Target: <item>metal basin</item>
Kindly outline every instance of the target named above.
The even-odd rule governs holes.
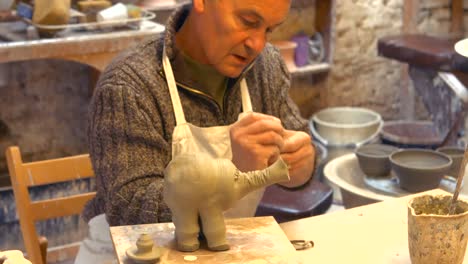
[[[365,175],[360,168],[358,161],[354,153],[352,153],[336,158],[327,163],[324,168],[324,176],[326,180],[338,186],[342,197],[342,203],[346,209],[369,204],[407,195],[412,194],[403,190],[388,192],[380,191],[374,188],[371,188],[365,181]],[[459,198],[468,199],[468,184],[464,184],[461,189]],[[442,186],[439,188],[449,191],[455,186],[451,184],[446,187]]]

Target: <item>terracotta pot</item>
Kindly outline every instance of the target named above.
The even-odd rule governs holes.
[[[295,69],[296,68],[294,56],[295,56],[295,50],[298,44],[292,41],[275,41],[271,43],[278,48],[288,69],[291,71]]]
[[[9,10],[12,8],[14,1],[15,0],[4,0],[0,1],[0,11],[4,11]]]
[[[155,8],[163,6],[174,6],[177,4],[176,0],[142,0],[138,1],[131,1],[133,2],[137,2],[138,5],[144,8],[149,9]]]
[[[458,200],[456,212],[452,215],[448,215],[448,207],[452,196],[439,196],[424,195],[411,199],[408,204],[408,240],[411,262],[414,264],[419,264],[436,263],[459,264],[463,263],[468,237],[468,203],[464,201]]]
[[[35,0],[34,12],[32,20],[34,23],[46,26],[49,25],[64,25],[68,23],[70,16],[70,12],[71,0]],[[43,37],[50,37],[54,35],[59,30],[51,29],[38,28],[39,34]]]

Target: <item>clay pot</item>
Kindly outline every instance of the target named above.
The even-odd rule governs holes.
[[[132,4],[136,4],[143,7],[148,8],[153,8],[161,6],[174,6],[178,3],[177,2],[176,0],[138,0],[140,1],[132,0],[127,0],[123,2],[129,2]],[[114,2],[120,2],[120,0],[116,1]]]
[[[63,25],[68,24],[70,16],[70,12],[71,0],[35,0],[34,11],[32,21],[37,24],[44,26]],[[38,26],[38,30],[41,37],[52,37],[60,29],[47,29],[39,27]]]
[[[462,159],[463,161],[464,150],[463,148],[455,147],[441,147],[443,148],[438,148],[437,151],[445,154],[449,156],[452,160],[452,164],[447,174],[455,178],[458,178],[459,170],[461,165]]]
[[[389,145],[379,144],[368,144],[370,145],[365,145],[358,148],[355,153],[358,159],[359,165],[361,169],[367,176],[372,177],[377,177],[388,176],[390,172],[391,168],[389,157],[392,153],[398,150],[398,148]]]
[[[14,1],[15,0],[4,0],[0,1],[0,11],[6,11],[11,9],[13,5]]]
[[[154,245],[154,244],[151,238],[148,234],[142,234],[137,241],[136,244],[138,251],[138,253],[143,254],[151,251]]]
[[[450,157],[442,153],[436,151],[423,149],[405,149],[392,153],[390,156],[391,167],[398,178],[400,187],[410,192],[419,192],[436,188],[439,186],[441,180],[452,164],[452,161]]]
[[[136,245],[131,247],[126,250],[126,256],[130,259],[132,263],[143,263],[148,264],[157,262],[161,255],[161,251],[159,247],[155,246],[150,234],[142,233],[136,242]]]
[[[455,214],[448,216],[448,210],[451,196],[437,196],[425,195],[416,197],[409,201],[408,206],[408,240],[411,263],[416,264],[439,263],[461,264],[463,261],[467,244],[468,232],[468,203],[464,201],[458,200]]]
[[[285,63],[287,67],[290,71],[292,71],[297,68],[296,67],[294,56],[295,56],[295,50],[298,44],[292,41],[275,41],[271,43],[278,48]]]

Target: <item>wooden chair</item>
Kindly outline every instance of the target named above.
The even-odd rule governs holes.
[[[17,146],[7,148],[6,153],[8,168],[14,193],[19,220],[28,259],[35,264],[47,264],[47,239],[38,235],[36,230],[35,223],[37,221],[80,214],[86,202],[95,196],[95,192],[90,192],[82,194],[37,201],[32,201],[29,194],[29,187],[51,184],[94,177],[94,173],[92,167],[90,159],[88,154],[74,156],[62,158],[23,163],[20,150]]]

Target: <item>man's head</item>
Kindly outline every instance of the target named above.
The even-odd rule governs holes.
[[[190,16],[182,28],[177,34],[185,34],[184,41],[189,43],[182,44],[184,52],[196,60],[204,64],[208,64],[224,75],[230,77],[237,77],[247,65],[253,61],[263,49],[267,40],[267,35],[286,19],[290,6],[291,0],[193,0],[193,7]]]

